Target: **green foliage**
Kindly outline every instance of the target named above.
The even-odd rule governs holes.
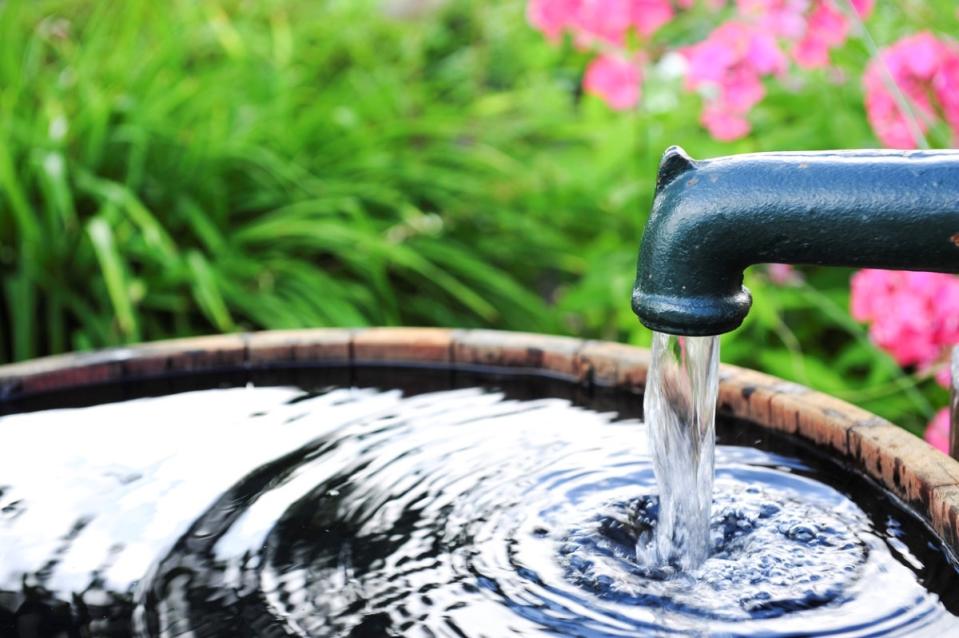
[[[798,87],[776,87],[754,116],[756,135],[733,145],[711,141],[697,125],[699,99],[681,93],[675,80],[652,77],[643,112],[616,115],[578,90],[585,58],[569,47],[551,47],[526,25],[520,0],[482,2],[452,1],[442,10],[413,21],[391,20],[374,0],[167,1],[0,0],[0,361],[183,335],[251,329],[399,324],[478,326],[567,333],[646,344],[650,338],[629,310],[629,291],[658,156],[668,144],[683,144],[695,157],[756,150],[874,146],[856,79],[837,84],[822,72]],[[759,270],[749,276],[757,301],[746,327],[724,339],[724,359],[822,388],[916,429],[944,398],[926,381],[918,383],[875,349],[847,314],[848,272],[806,271],[807,284],[773,287]],[[878,10],[881,42],[932,23],[947,14],[907,3]],[[843,65],[861,70],[869,54],[855,43],[841,53]]]

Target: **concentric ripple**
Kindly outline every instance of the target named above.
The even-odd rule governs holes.
[[[0,451],[0,636],[8,615],[43,606],[95,636],[561,636],[713,635],[722,636],[944,636],[959,631],[958,620],[923,583],[931,580],[944,591],[959,584],[955,569],[907,514],[888,505],[870,515],[796,458],[744,447],[718,446],[710,556],[696,572],[683,574],[638,558],[654,536],[658,503],[643,423],[552,399],[512,400],[497,392],[473,388],[407,396],[398,391],[342,388],[307,395],[295,388],[247,388],[188,393],[100,406],[0,418],[4,446]]]

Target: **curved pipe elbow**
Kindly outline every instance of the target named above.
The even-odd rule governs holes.
[[[788,263],[959,272],[959,152],[858,151],[750,154],[695,162],[675,146],[667,151],[660,166],[654,203],[641,246],[632,303],[634,311],[648,328],[683,335],[713,335],[733,330],[743,322],[751,303],[749,291],[742,286],[744,268],[755,263]]]

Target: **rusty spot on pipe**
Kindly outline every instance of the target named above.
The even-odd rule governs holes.
[[[953,234],[950,239],[952,243],[958,247],[959,247],[959,232],[958,232],[954,234]]]

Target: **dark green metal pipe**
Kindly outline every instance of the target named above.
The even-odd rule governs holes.
[[[757,263],[809,264],[959,273],[959,151],[852,151],[750,154],[694,161],[678,147],[667,149],[660,166],[653,208],[642,242],[631,305],[643,324],[654,330],[679,335],[715,335],[735,329],[744,319],[752,302],[749,291],[742,285],[744,268]]]

